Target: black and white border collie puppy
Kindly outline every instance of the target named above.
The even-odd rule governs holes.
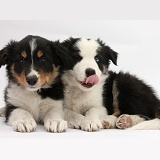
[[[65,62],[61,61],[66,57],[62,46],[57,42],[53,42],[41,37],[29,35],[20,41],[12,41],[5,47],[0,51],[0,66],[6,65],[8,78],[8,85],[5,91],[5,97],[6,107],[5,114],[6,122],[13,127],[14,130],[20,132],[30,132],[35,130],[38,123],[43,123],[47,131],[52,132],[61,132],[66,131],[67,127],[67,123],[64,119],[63,104],[63,85],[60,78],[62,73],[63,65]]]
[[[134,129],[160,129],[160,120],[156,117],[159,117],[160,113],[160,102],[154,93],[154,91],[142,81],[135,77],[127,73],[125,74],[121,72],[117,74],[108,70],[109,65],[111,60],[116,66],[117,62],[117,53],[107,46],[100,40],[96,40],[81,38],[71,38],[61,43],[68,49],[69,53],[72,58],[73,64],[72,69],[67,71],[63,74],[62,79],[65,85],[65,96],[64,100],[65,114],[65,118],[68,122],[69,127],[74,128],[78,128],[87,131],[94,131],[98,130],[102,128],[115,128],[117,124],[117,128],[126,128],[134,126]],[[145,121],[146,117],[150,119],[155,119],[150,121]],[[135,127],[137,123],[142,125]],[[148,122],[144,124],[142,121]],[[119,119],[116,118],[121,115]],[[143,124],[139,123],[142,122]]]

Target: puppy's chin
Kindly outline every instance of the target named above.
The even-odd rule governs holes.
[[[31,91],[39,91],[37,90],[44,88],[42,89],[51,88],[51,86],[47,84],[45,84],[41,86],[39,85],[33,86],[29,86],[29,85],[25,87],[26,90]]]
[[[41,88],[39,87],[26,87],[25,89],[29,91],[33,91],[31,92],[36,91],[37,91]]]

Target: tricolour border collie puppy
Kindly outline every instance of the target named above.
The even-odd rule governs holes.
[[[67,123],[64,119],[63,106],[63,85],[60,78],[61,76],[63,67],[66,62],[65,55],[63,48],[58,42],[53,42],[41,37],[29,35],[20,41],[12,41],[5,46],[0,52],[0,66],[6,65],[7,71],[8,81],[8,85],[5,91],[5,97],[6,107],[5,114],[6,122],[13,127],[14,130],[20,132],[30,132],[35,130],[37,123],[43,123],[47,131],[52,132],[64,132],[67,128]],[[65,61],[62,61],[63,58]]]
[[[72,69],[64,72],[62,79],[65,85],[65,96],[64,100],[65,114],[65,118],[68,122],[69,127],[73,128],[77,128],[81,129],[85,131],[94,131],[98,130],[102,128],[116,128],[116,124],[118,128],[128,128],[134,126],[134,129],[160,129],[160,120],[155,118],[159,117],[160,113],[160,102],[154,93],[153,89],[145,84],[143,81],[128,73],[115,73],[108,70],[109,65],[111,60],[116,66],[117,62],[117,53],[103,43],[100,39],[96,40],[81,38],[70,38],[61,43],[68,49],[69,54],[72,58]],[[145,121],[146,118],[155,119],[150,121]],[[137,126],[139,122],[140,126]],[[118,115],[120,117],[117,119]],[[143,121],[148,123],[141,122]]]

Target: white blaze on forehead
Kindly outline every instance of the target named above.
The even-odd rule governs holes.
[[[34,74],[36,71],[34,69],[33,57],[33,53],[37,46],[36,39],[34,38],[33,37],[31,41],[29,41],[29,43],[31,51],[31,58],[32,62],[31,67],[31,73],[30,71],[29,76],[34,75],[36,75],[38,77],[36,74]]]
[[[34,39],[33,37],[31,41],[29,41],[29,43],[31,50],[31,55],[33,55],[33,52],[36,48],[37,46],[35,37]]]
[[[81,40],[80,38],[80,42],[79,40],[76,45],[80,51],[80,55],[83,57],[89,56],[90,58],[90,56],[95,57],[97,54],[97,50],[100,46],[97,41],[93,40],[88,40],[84,38],[82,38]]]

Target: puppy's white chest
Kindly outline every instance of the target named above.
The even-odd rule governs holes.
[[[88,110],[92,107],[98,107],[103,105],[102,98],[102,90],[96,90],[89,92],[84,92],[76,88],[75,90],[74,87],[68,88],[67,86],[66,90],[64,103],[66,108],[68,108],[75,111],[76,112],[80,113],[81,114],[85,114],[87,110]]]
[[[32,114],[37,116],[39,113],[39,108],[38,106],[42,103],[42,99],[41,98],[37,93],[38,92],[34,92],[28,91],[16,85],[12,84],[7,90],[7,102],[8,102],[13,105],[17,107],[19,107],[28,111],[32,113]]]

